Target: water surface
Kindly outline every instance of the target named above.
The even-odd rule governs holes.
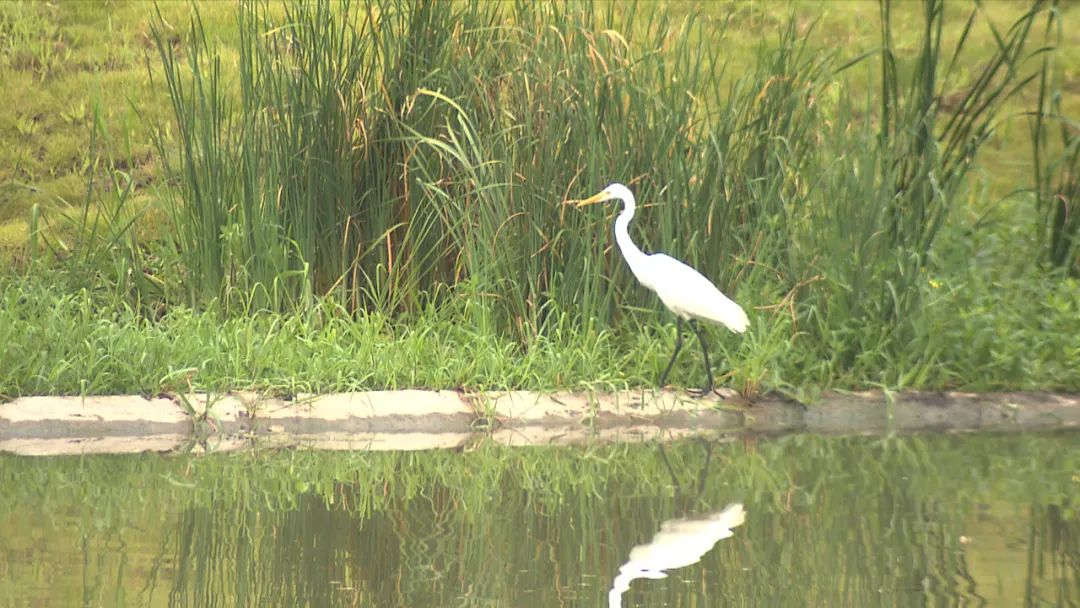
[[[405,453],[323,453],[288,451],[205,456],[161,455],[42,458],[0,456],[0,606],[488,606],[533,607],[570,606],[883,606],[939,605],[1080,606],[1080,435],[1063,433],[1034,435],[976,435],[872,438],[795,436],[752,440],[690,440],[666,444],[509,448],[483,443],[464,451]],[[702,522],[740,504],[745,514],[718,527]]]

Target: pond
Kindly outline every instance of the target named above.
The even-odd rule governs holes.
[[[915,605],[1076,606],[1080,601],[1080,435],[1062,434],[987,434],[866,437],[785,436],[695,439],[662,443],[510,448],[482,440],[463,450],[367,453],[290,450],[202,455],[95,456],[50,458],[0,456],[0,606],[511,606],[906,606]]]

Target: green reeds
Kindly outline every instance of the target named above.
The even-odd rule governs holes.
[[[611,6],[574,8],[521,4],[500,13],[492,4],[386,3],[330,11],[325,4],[292,6],[281,26],[271,25],[256,4],[241,8],[240,87],[229,92],[195,15],[184,68],[158,23],[154,30],[176,114],[180,156],[175,162],[164,137],[159,146],[182,189],[171,207],[178,228],[176,247],[190,256],[192,303],[281,283],[283,274],[311,268],[304,281],[280,286],[290,296],[267,302],[297,301],[305,289],[321,295],[337,289],[355,307],[414,312],[446,287],[468,284],[473,293],[491,297],[501,327],[525,334],[538,332],[549,307],[586,310],[582,317],[611,321],[625,299],[644,304],[641,294],[620,297],[627,274],[613,254],[603,258],[594,242],[609,230],[594,216],[567,213],[558,203],[616,180],[632,182],[649,210],[643,216],[658,232],[641,239],[649,246],[681,241],[678,255],[699,263],[730,289],[740,260],[765,225],[786,215],[781,201],[792,198],[802,153],[815,143],[805,136],[818,117],[806,103],[826,65],[798,43],[793,24],[782,36],[780,51],[734,85],[725,103],[710,101],[719,93],[723,66],[718,29],[705,30],[691,19],[676,28],[658,10],[640,17],[634,9],[619,17]],[[636,36],[632,42],[602,24],[614,22]],[[757,243],[763,256],[775,251]],[[288,50],[273,46],[287,38]]]
[[[1037,109],[1033,112],[1031,131],[1034,191],[1039,215],[1042,219],[1039,238],[1046,244],[1046,255],[1051,265],[1072,273],[1080,273],[1080,124],[1066,116],[1061,109],[1062,91],[1059,83],[1060,71],[1054,64],[1054,54],[1044,51],[1039,76]],[[1060,48],[1062,40],[1059,2],[1053,1],[1046,13],[1046,49]],[[1049,131],[1054,122],[1060,134],[1058,143],[1053,143]]]
[[[153,29],[173,105],[176,142],[160,124],[158,148],[179,195],[169,205],[175,229],[168,250],[177,251],[185,273],[177,298],[192,305],[220,302],[229,310],[309,310],[317,296],[328,296],[352,312],[371,310],[409,320],[436,309],[453,311],[453,319],[523,346],[570,325],[587,329],[647,325],[659,302],[633,282],[610,237],[613,208],[578,211],[560,204],[616,181],[630,183],[643,207],[631,231],[646,251],[662,250],[695,266],[752,311],[756,330],[770,336],[772,350],[758,346],[741,374],[745,386],[757,384],[775,353],[797,339],[807,341],[804,364],[827,378],[839,372],[895,366],[901,353],[919,352],[904,378],[924,378],[936,349],[919,327],[933,248],[978,151],[991,135],[1002,103],[1039,75],[1025,65],[1028,32],[1045,7],[1039,3],[997,38],[998,49],[967,83],[956,80],[968,34],[977,24],[977,4],[953,48],[943,46],[943,3],[925,1],[922,36],[914,58],[902,57],[892,44],[891,4],[883,1],[881,52],[841,63],[835,52],[809,46],[806,28],[793,18],[760,46],[753,64],[736,75],[725,72],[725,24],[689,18],[675,23],[656,5],[369,1],[360,4],[290,3],[281,16],[258,2],[239,5],[239,79],[229,82],[194,10],[186,44],[177,52],[160,17]],[[844,70],[878,56],[881,62],[879,89],[852,96]]]
[[[1039,70],[1026,63],[1028,34],[1044,7],[1038,2],[1003,34],[994,33],[998,45],[990,58],[963,83],[958,73],[968,37],[979,16],[979,5],[974,5],[956,42],[948,49],[943,42],[944,5],[936,0],[923,2],[923,34],[916,54],[903,61],[894,49],[890,1],[881,2],[880,89],[861,106],[843,93],[825,115],[833,128],[815,127],[825,153],[804,164],[803,178],[812,182],[803,202],[811,214],[804,217],[793,246],[800,254],[790,267],[802,288],[798,329],[807,331],[815,348],[807,364],[832,369],[878,370],[892,368],[904,370],[890,381],[908,384],[926,376],[940,346],[926,330],[928,273],[933,263],[933,243],[947,222],[978,151],[991,136],[1004,103],[1038,76]],[[839,67],[841,72],[867,59],[862,56]],[[946,96],[951,98],[949,110],[942,107]]]
[[[146,211],[134,203],[135,178],[127,169],[130,165],[130,141],[116,141],[102,118],[101,102],[96,99],[92,106],[92,122],[88,149],[85,161],[86,184],[82,200],[75,203],[55,194],[47,204],[36,204],[32,207],[29,228],[30,265],[40,262],[60,260],[84,281],[96,277],[99,281],[94,287],[111,286],[107,289],[116,300],[139,307],[144,298],[153,301],[160,300],[160,291],[155,288],[156,278],[144,272],[147,254],[137,239],[135,227]],[[76,289],[87,287],[87,282],[82,282]]]
[[[272,30],[264,6],[252,3],[237,9],[237,25],[240,33],[237,87],[225,80],[220,56],[212,53],[196,9],[190,25],[189,42],[180,54],[173,48],[160,15],[152,27],[174,109],[178,160],[173,158],[173,145],[160,125],[155,139],[162,159],[179,187],[179,198],[168,205],[176,229],[172,245],[181,252],[190,274],[185,282],[188,302],[196,305],[220,298],[228,308],[239,293],[246,305],[279,310],[294,308],[316,291],[325,291],[352,262],[340,243],[340,223],[350,215],[354,203],[353,154],[355,88],[361,66],[360,35],[332,15],[328,4],[295,5],[285,13],[285,26]]]
[[[894,51],[890,0],[882,0],[882,25],[880,138],[892,157],[892,166],[887,169],[895,193],[888,205],[888,229],[892,244],[909,252],[917,262],[915,270],[924,264],[933,242],[948,217],[951,204],[982,145],[991,137],[1004,104],[1039,76],[1041,70],[1026,63],[1029,33],[1045,6],[1038,1],[1004,33],[999,33],[992,22],[988,22],[997,42],[995,52],[969,78],[971,82],[961,82],[958,73],[969,35],[980,15],[978,3],[971,9],[958,39],[951,49],[943,47],[944,2],[936,0],[923,1],[925,27],[919,52],[911,65],[902,70]]]

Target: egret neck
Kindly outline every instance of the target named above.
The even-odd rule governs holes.
[[[622,211],[617,218],[614,224],[615,239],[628,265],[638,280],[644,283],[651,283],[642,274],[644,270],[642,263],[647,256],[635,245],[628,232],[628,227],[635,214],[636,207],[634,195],[628,191],[619,194],[624,206]]]

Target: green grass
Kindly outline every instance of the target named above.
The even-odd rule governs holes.
[[[86,277],[49,276],[47,281],[8,280],[0,293],[0,341],[8,346],[0,353],[0,399],[30,394],[108,394],[197,389],[206,390],[255,389],[281,393],[413,388],[528,389],[652,387],[674,344],[673,329],[664,317],[654,316],[643,326],[581,328],[571,313],[554,311],[550,330],[522,344],[483,325],[463,323],[477,301],[465,299],[445,308],[432,307],[403,320],[376,313],[355,316],[330,300],[321,301],[306,315],[267,313],[223,317],[218,313],[176,309],[152,321],[109,295],[73,289]],[[872,387],[981,390],[1010,389],[1079,390],[1076,368],[1080,367],[1080,284],[1073,280],[1032,284],[1023,274],[1000,276],[985,274],[973,277],[928,276],[922,288],[925,305],[912,324],[917,329],[903,347],[883,347],[889,332],[879,327],[850,324],[820,343],[795,330],[786,310],[753,312],[751,330],[744,339],[711,329],[715,366],[727,384],[748,392],[779,389],[812,399],[816,387],[857,388]],[[703,380],[698,351],[687,348],[670,376],[675,385],[694,386]]]

